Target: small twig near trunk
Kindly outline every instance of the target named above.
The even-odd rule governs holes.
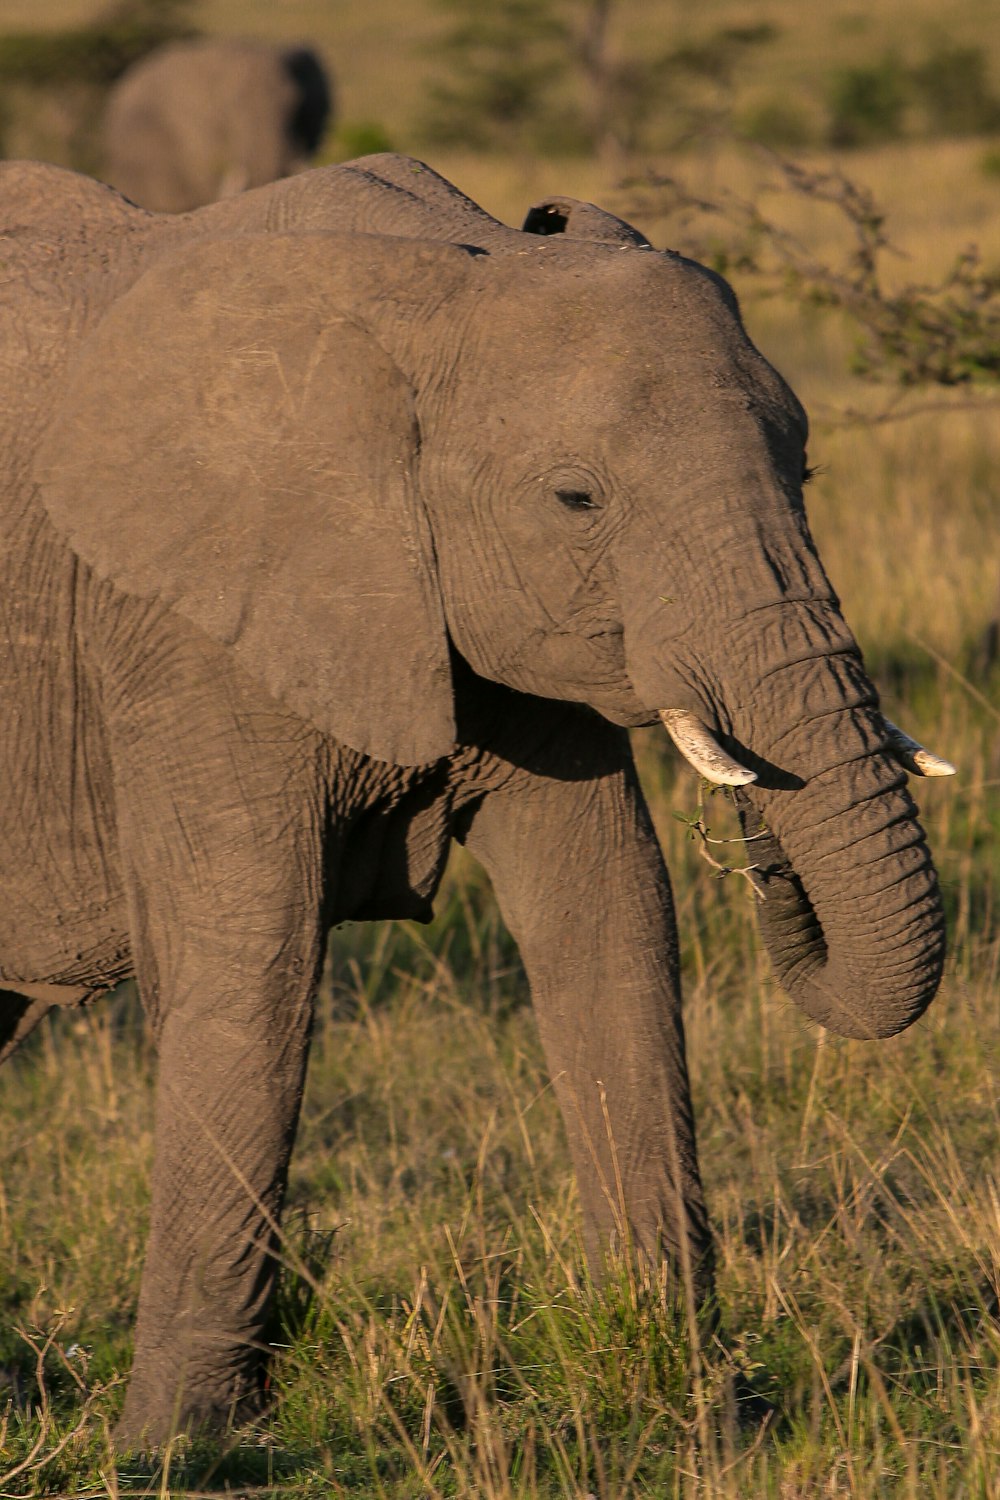
[[[729,865],[719,860],[713,855],[709,846],[719,846],[737,844],[747,844],[755,839],[764,837],[768,830],[764,829],[753,835],[728,838],[718,838],[711,835],[705,819],[705,807],[702,799],[693,815],[675,812],[674,817],[686,825],[690,838],[698,840],[700,856],[716,871],[720,880],[731,874],[741,876],[747,881],[757,900],[766,901],[766,893],[755,873],[762,868],[758,865],[752,864],[741,866]]]

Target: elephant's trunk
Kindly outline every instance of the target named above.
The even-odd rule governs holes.
[[[782,985],[811,1018],[842,1034],[858,1037],[889,1036],[913,1023],[931,1001],[939,983],[944,953],[944,924],[938,887],[925,838],[856,646],[833,599],[779,602],[730,622],[723,653],[690,655],[686,641],[671,642],[668,675],[679,679],[689,707],[697,694],[704,719],[718,725],[722,747],[757,775],[756,782],[733,790],[764,898],[759,907],[763,936]],[[660,649],[661,669],[669,657]]]
[[[748,792],[735,792],[744,832],[752,839],[747,849],[765,898],[758,907],[762,933],[781,985],[812,1019],[843,1035],[866,1038],[894,1035],[918,1018],[933,998],[940,980],[944,951],[944,925],[934,868],[912,803],[904,788],[876,790],[831,812],[830,791],[818,781],[795,795],[807,801],[783,816],[775,808],[765,814]],[[785,826],[782,835],[771,825],[776,822]]]
[[[842,1034],[860,1037],[889,1036],[915,1021],[932,1000],[940,980],[944,954],[944,921],[937,881],[923,831],[857,648],[832,600],[777,605],[772,626],[754,624],[770,645],[763,675],[732,713],[732,733],[759,757],[759,782],[735,793],[746,832],[756,836],[748,847],[751,862],[762,866],[765,900],[759,904],[762,932],[781,984],[813,1019]],[[736,657],[740,661],[740,631],[735,632]]]

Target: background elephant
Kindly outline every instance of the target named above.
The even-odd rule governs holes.
[[[160,212],[185,211],[289,175],[307,164],[319,147],[331,113],[331,83],[323,63],[311,49],[228,39],[203,39],[163,47],[130,68],[110,93],[103,124],[104,176],[135,203]]]
[[[712,1249],[698,1169],[680,1006],[678,949],[669,882],[634,769],[625,727],[662,721],[701,772],[734,787],[746,824],[762,834],[763,931],[780,979],[809,1016],[854,1037],[891,1035],[921,1015],[939,984],[945,936],[936,879],[900,764],[944,770],[887,724],[811,540],[803,508],[805,413],[748,338],[723,280],[586,204],[541,204],[520,232],[496,222],[420,163],[392,156],[304,174],[180,220],[143,214],[102,186],[46,166],[8,165],[0,178],[9,304],[3,358],[17,374],[5,412],[10,478],[3,500],[2,811],[1,1038],[9,1051],[51,1003],[80,1004],[136,974],[160,1054],[151,1230],[121,1439],[153,1438],[254,1405],[275,1266],[272,1255],[302,1088],[313,998],[330,925],[348,918],[428,917],[452,837],[483,862],[523,958],[580,1185],[588,1250],[596,1268],[610,1246],[673,1259],[696,1298],[712,1289]]]

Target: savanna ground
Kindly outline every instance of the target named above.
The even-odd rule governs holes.
[[[4,1072],[0,1103],[0,1241],[7,1275],[0,1290],[0,1494],[184,1495],[203,1491],[400,1496],[873,1496],[1000,1497],[1000,1240],[998,1052],[1000,1048],[1000,675],[976,664],[997,588],[1000,499],[1000,409],[968,390],[911,393],[905,420],[844,423],[843,411],[883,414],[895,394],[848,374],[851,330],[822,312],[761,298],[735,274],[752,334],[793,383],[815,419],[808,507],[821,550],[891,715],[960,767],[955,780],[915,786],[940,871],[951,927],[947,977],[933,1008],[906,1036],[874,1047],[811,1030],[776,988],[761,954],[747,882],[715,878],[683,824],[700,795],[692,778],[651,734],[636,736],[643,774],[673,876],[684,955],[687,1029],[707,1192],[717,1231],[726,1349],[697,1336],[664,1289],[628,1278],[598,1293],[583,1275],[576,1195],[516,953],[498,920],[486,882],[465,858],[452,861],[431,928],[395,924],[339,930],[324,986],[292,1179],[268,1428],[225,1455],[197,1444],[115,1471],[107,1439],[121,1400],[145,1234],[154,1062],[135,999],[126,994],[84,1015],[57,1017]],[[417,0],[322,8],[315,0],[210,0],[200,19],[219,29],[318,37],[340,69],[344,118],[375,121],[404,149],[441,14]],[[1000,180],[989,172],[989,140],[910,140],[842,156],[848,174],[873,188],[904,255],[890,274],[931,282],[971,240],[992,265],[1000,259]],[[987,3],[804,7],[776,1],[758,8],[782,28],[746,90],[817,94],[824,68],[941,28],[984,46],[1000,69],[1000,24]],[[621,161],[423,151],[438,169],[510,223],[546,191],[570,192],[629,212]],[[707,191],[758,195],[768,166],[729,144],[627,165],[671,171]],[[811,200],[762,197],[820,256],[843,252],[843,225]],[[767,1435],[735,1429],[726,1385],[734,1360],[780,1408]],[[79,21],[84,0],[2,0],[6,27]],[[659,245],[681,233],[647,193],[633,217]],[[706,810],[713,835],[736,832],[720,796]],[[730,22],[749,6],[704,5],[706,26]],[[650,27],[678,24],[679,9],[646,3]],[[622,5],[623,36],[639,37],[640,8]]]

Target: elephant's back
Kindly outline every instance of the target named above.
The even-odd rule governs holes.
[[[47,163],[0,162],[0,348],[8,378],[8,403],[23,406],[32,372],[42,372],[63,361],[92,309],[110,296],[111,280],[131,262],[137,267],[157,220],[106,185]]]
[[[421,160],[387,152],[346,163],[316,167],[259,188],[236,199],[205,206],[189,222],[205,235],[271,232],[333,233],[396,236],[458,243],[490,249],[515,250],[524,246],[525,236],[494,218]]]
[[[72,255],[82,245],[92,246],[98,239],[119,232],[127,232],[149,216],[100,181],[42,161],[0,161],[0,264],[3,270],[3,284],[7,283],[8,254],[20,240],[38,248],[49,262]]]

